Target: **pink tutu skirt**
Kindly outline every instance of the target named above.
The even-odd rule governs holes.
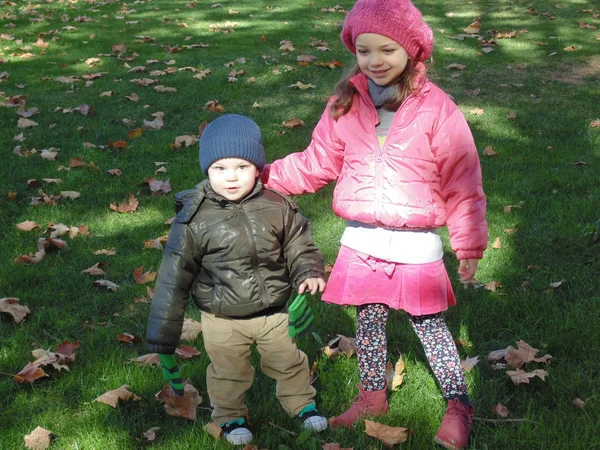
[[[412,315],[426,315],[441,312],[456,304],[454,293],[446,270],[442,260],[421,264],[407,264],[388,262],[353,250],[342,245],[322,297],[323,301],[333,304],[352,306],[374,303],[386,304],[393,309],[401,309]]]

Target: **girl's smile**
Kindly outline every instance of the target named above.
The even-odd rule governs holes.
[[[361,71],[378,85],[383,86],[388,85],[398,78],[404,71],[408,62],[408,56],[404,48],[395,41],[382,35],[371,33],[363,33],[358,36],[355,43],[356,47],[357,62]]]

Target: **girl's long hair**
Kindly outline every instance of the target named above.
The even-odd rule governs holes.
[[[336,100],[332,103],[330,111],[335,120],[346,114],[351,109],[354,95],[357,91],[350,81],[352,77],[360,73],[360,69],[357,63],[353,68],[344,75],[336,85],[335,90]],[[407,97],[412,94],[416,87],[415,80],[419,73],[416,67],[417,63],[412,60],[409,60],[405,69],[399,77],[390,84],[398,86],[397,96],[382,106],[389,111],[396,111]]]

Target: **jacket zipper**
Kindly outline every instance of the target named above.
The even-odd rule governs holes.
[[[375,185],[375,219],[379,222],[381,218],[380,216],[382,208],[382,203],[380,194],[382,181],[382,173],[383,167],[382,160],[384,148],[386,147],[388,142],[387,135],[384,143],[380,144],[377,134],[376,127],[374,125],[376,143],[378,148],[376,162]],[[401,108],[405,106],[408,101],[415,95],[411,94],[407,97],[406,97],[396,112],[397,113]],[[392,131],[396,114],[394,115],[388,134]],[[374,113],[378,116],[376,109]]]
[[[251,258],[253,270],[257,280],[259,286],[261,291],[262,301],[263,304],[266,308],[268,305],[268,297],[265,285],[264,279],[262,275],[258,269],[258,262],[257,258],[255,241],[254,241],[250,225],[241,205],[236,205],[237,212],[241,216],[244,229],[247,235],[248,241],[250,245],[251,251]]]

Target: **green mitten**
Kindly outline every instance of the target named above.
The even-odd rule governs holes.
[[[313,322],[314,316],[310,307],[308,304],[306,294],[299,294],[290,305],[288,309],[289,319],[288,330],[288,334],[292,339],[296,336],[301,336],[308,332]]]
[[[169,382],[173,390],[177,396],[184,396],[184,386],[182,382],[180,372],[174,356],[171,353],[170,355],[164,354],[159,354],[159,359],[161,363],[163,375],[164,379]]]

